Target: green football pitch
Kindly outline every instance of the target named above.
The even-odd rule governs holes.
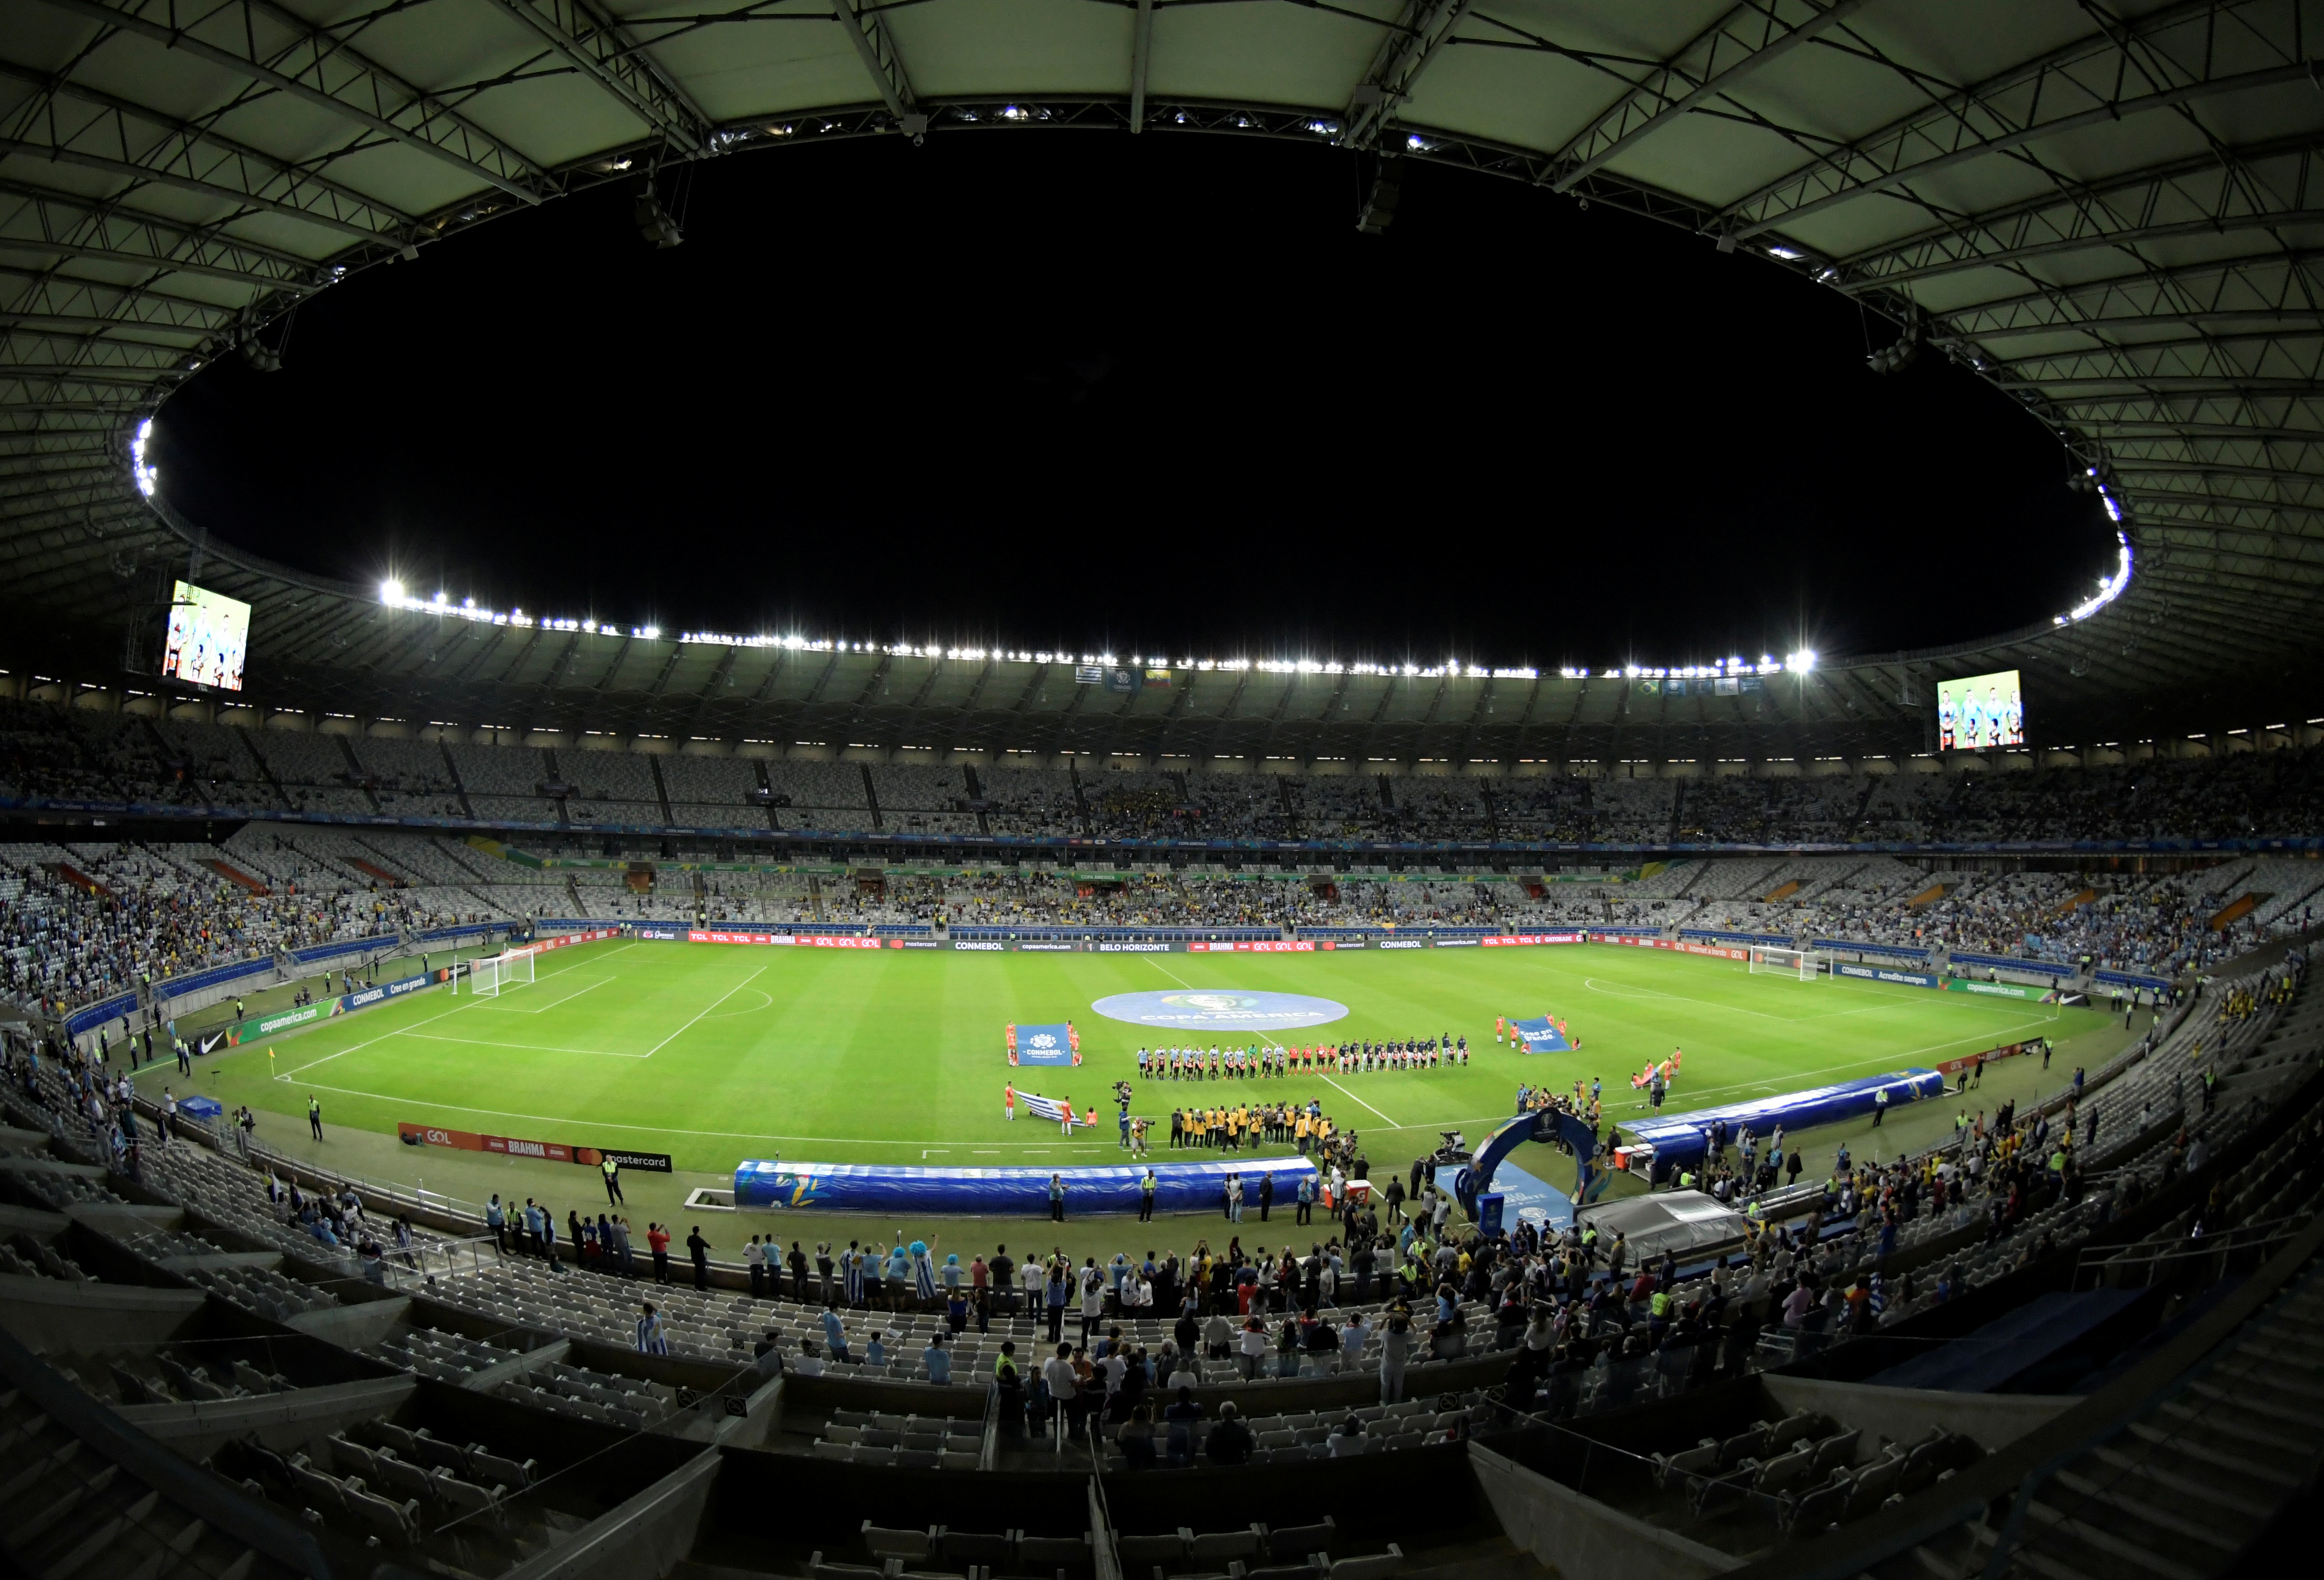
[[[1135,1050],[1167,1036],[1096,1013],[1093,1002],[1119,993],[1195,990],[1312,994],[1346,1006],[1343,1019],[1275,1036],[1290,1042],[1467,1035],[1472,1062],[1464,1068],[1139,1085],[1132,1112],[1161,1118],[1194,1096],[1315,1097],[1332,1117],[1398,1158],[1447,1127],[1476,1128],[1509,1115],[1517,1086],[1600,1078],[1615,1121],[1644,1113],[1628,1078],[1649,1060],[1685,1050],[1673,1113],[1923,1065],[2040,1034],[2062,1041],[2102,1022],[2096,1012],[1840,979],[1750,975],[1741,962],[1612,946],[1206,956],[951,953],[607,941],[540,955],[537,980],[485,998],[438,989],[201,1060],[201,1088],[226,1104],[297,1118],[315,1095],[332,1125],[392,1132],[399,1121],[574,1144],[670,1152],[679,1170],[724,1173],[743,1159],[973,1166],[1096,1163],[1114,1159],[1112,1084],[1136,1078]],[[1003,1027],[1070,1020],[1085,1059],[1076,1067],[1014,1068],[1005,1061]],[[1493,1044],[1494,1017],[1547,1012],[1582,1039],[1580,1051],[1528,1057]],[[1100,1133],[1003,1116],[1002,1088],[1013,1076],[1019,1087],[1100,1110]],[[150,1089],[174,1078],[166,1062],[140,1074]]]

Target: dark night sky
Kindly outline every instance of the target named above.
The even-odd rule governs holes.
[[[1390,234],[1359,236],[1352,158],[1323,147],[1189,136],[965,131],[739,156],[663,179],[687,243],[658,253],[637,239],[625,191],[609,189],[499,220],[320,296],[297,316],[282,372],[261,377],[232,359],[193,380],[161,419],[164,488],[185,513],[230,541],[309,569],[552,614],[711,629],[1194,655],[1666,664],[1811,643],[1828,654],[1914,647],[1994,634],[2067,608],[2110,563],[2112,538],[2096,502],[2068,493],[2063,452],[2005,398],[1934,356],[1892,378],[1865,369],[1866,329],[1854,306],[1772,265],[1627,215],[1443,169],[1412,170]]]

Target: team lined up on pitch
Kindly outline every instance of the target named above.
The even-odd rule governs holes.
[[[1198,1048],[1139,1049],[1137,1058],[1140,1077],[1157,1080],[1263,1078],[1301,1074],[1343,1073],[1467,1067],[1469,1055],[1466,1035],[1455,1038],[1448,1032],[1440,1037],[1379,1042],[1365,1039],[1351,1043],[1297,1047]]]

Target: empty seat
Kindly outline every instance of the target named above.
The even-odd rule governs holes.
[[[1337,1560],[1330,1565],[1328,1571],[1329,1580],[1385,1580],[1401,1568],[1405,1557],[1399,1546],[1391,1542],[1385,1554]]]
[[[1117,1537],[1117,1547],[1125,1575],[1142,1575],[1155,1566],[1176,1564],[1185,1556],[1185,1533],[1178,1531],[1162,1535],[1120,1535]]]
[[[1238,1529],[1217,1532],[1196,1533],[1189,1530],[1181,1533],[1187,1538],[1187,1557],[1190,1562],[1206,1566],[1222,1564],[1231,1559],[1249,1559],[1259,1555],[1265,1535],[1264,1527],[1253,1524]]]
[[[1313,1553],[1327,1552],[1336,1537],[1336,1520],[1327,1515],[1320,1523],[1275,1528],[1267,1532],[1266,1546],[1268,1557],[1277,1562],[1304,1557]]]
[[[883,1559],[890,1557],[915,1561],[928,1557],[936,1548],[942,1528],[890,1528],[879,1526],[867,1520],[862,1523],[861,1536],[866,1548],[875,1557]]]

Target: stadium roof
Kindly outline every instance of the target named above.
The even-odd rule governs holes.
[[[1713,755],[1919,749],[1938,676],[2021,667],[2036,739],[2061,744],[2273,723],[2303,697],[2323,575],[2324,68],[2298,0],[2091,5],[2061,0],[756,0],[722,10],[594,0],[0,0],[0,579],[18,659],[121,668],[121,622],[157,624],[152,578],[202,533],[143,501],[130,474],[131,435],[184,379],[312,293],[503,216],[666,163],[841,138],[939,136],[1064,128],[1296,138],[1465,167],[1647,215],[1851,294],[1925,349],[1969,364],[2056,432],[2126,512],[2137,566],[2126,593],[2089,617],[1933,652],[1840,663],[1753,698],[1646,695],[1628,683],[1213,673],[1127,698],[1027,667],[857,653],[810,654],[447,623],[378,606],[375,592],[268,565],[218,543],[196,549],[206,582],[254,603],[253,698],[275,705],[508,724],[900,744],[1397,756]],[[1950,599],[1976,634],[1978,578],[2009,568],[1956,566],[1932,542],[1926,577],[1895,596]]]

